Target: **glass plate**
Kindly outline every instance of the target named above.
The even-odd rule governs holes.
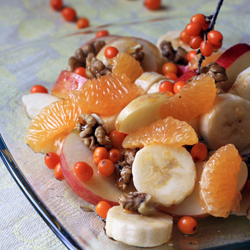
[[[94,33],[99,29],[107,28],[113,35],[135,36],[147,39],[153,43],[157,42],[158,37],[170,30],[182,30],[189,21],[191,15],[184,15],[176,10],[172,15],[156,19],[134,21],[108,25],[84,30],[71,34],[60,35],[29,43],[3,51],[0,55],[1,74],[0,78],[1,84],[0,119],[0,127],[2,135],[0,145],[1,158],[15,180],[42,217],[55,233],[69,249],[138,249],[109,239],[104,233],[104,222],[98,218],[94,212],[86,212],[86,206],[93,207],[74,194],[65,181],[57,181],[54,177],[53,172],[44,166],[44,155],[35,153],[22,141],[30,121],[25,112],[21,99],[23,94],[28,94],[31,87],[35,84],[41,84],[51,89],[61,71],[66,68],[68,59],[75,51],[80,46],[94,37]],[[231,216],[226,219],[210,217],[199,221],[199,228],[197,234],[187,237],[180,234],[175,226],[173,230],[173,238],[169,244],[156,249],[221,249],[225,248],[236,249],[250,248],[250,222],[244,217]],[[240,15],[233,11],[226,4],[219,15],[217,29],[223,31],[226,48],[238,42],[250,42],[249,35],[244,31],[249,25],[249,18],[243,7]],[[191,13],[197,13],[196,9]]]

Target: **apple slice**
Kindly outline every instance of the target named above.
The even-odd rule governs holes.
[[[144,71],[155,72],[161,73],[162,67],[162,66],[166,61],[161,54],[159,49],[153,44],[148,41],[141,38],[133,37],[121,37],[112,41],[104,46],[100,51],[97,56],[97,59],[101,60],[107,67],[108,63],[104,53],[107,47],[111,46],[115,47],[119,50],[118,51],[130,53],[134,52],[137,47],[141,44],[143,47],[142,51],[144,52],[144,57],[142,61],[141,60],[141,65]]]
[[[182,74],[175,82],[179,81],[183,81],[186,82],[192,78],[192,77],[197,75],[196,69],[192,69],[194,70],[185,71],[187,72],[183,71],[186,72]]]
[[[58,77],[58,78],[55,84],[53,85],[51,90],[52,94],[60,98],[66,99],[73,95],[72,90],[79,90],[80,88],[88,79],[72,72],[65,70],[63,70]]]
[[[54,102],[61,100],[61,99],[53,95],[45,93],[31,93],[33,94],[28,94],[23,96],[22,99],[22,101],[25,107],[26,111],[27,114],[30,119],[32,119],[41,112],[41,110],[49,105]]]
[[[103,176],[98,173],[97,165],[93,161],[93,151],[89,150],[89,148],[84,145],[77,131],[73,130],[65,139],[60,157],[60,162],[62,171],[66,181],[71,188],[76,194],[87,202],[96,205],[100,201],[104,200],[108,202],[112,205],[118,205],[118,198],[123,192],[116,186],[114,174],[108,177]],[[93,169],[94,173],[91,180],[83,182],[78,179],[74,174],[73,168],[75,163],[80,162],[78,161],[83,161],[89,164]],[[126,192],[131,192],[135,191],[132,182],[130,186]]]
[[[241,72],[250,66],[250,59],[249,61],[250,55],[250,47],[249,45],[244,43],[240,43],[233,46],[226,50],[216,61],[218,64],[226,69],[226,73],[228,77],[228,80],[219,84],[221,89],[225,91],[228,91],[235,81],[239,73]]]
[[[171,95],[164,92],[157,92],[159,93],[146,94],[139,97],[130,102],[125,108],[121,111],[116,120],[115,126],[117,131],[129,134],[137,131],[140,127],[147,126],[156,121],[162,118],[160,114],[160,109],[164,103],[168,101],[171,97]]]
[[[205,162],[197,162],[196,164],[196,168],[197,178],[194,190],[188,197],[186,197],[184,201],[179,204],[179,205],[167,208],[165,207],[159,207],[159,209],[172,215],[177,217],[186,216],[190,216],[198,218],[203,218],[207,216],[208,216],[208,214],[205,209],[202,205],[200,201],[199,190],[199,183]],[[238,180],[236,189],[239,191],[243,189],[247,179],[248,173],[248,169],[246,163],[242,160],[240,172],[238,174],[237,180]],[[247,203],[250,204],[250,202]]]

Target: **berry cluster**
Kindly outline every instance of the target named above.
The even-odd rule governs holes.
[[[219,31],[213,29],[214,27],[213,25],[211,28],[211,22],[210,24],[211,17],[206,17],[205,15],[201,14],[195,14],[191,19],[189,24],[187,24],[185,30],[182,31],[180,35],[180,39],[185,43],[189,43],[191,48],[194,49],[199,49],[199,51],[204,57],[208,57],[212,54],[214,50],[218,50],[222,46],[223,36]]]

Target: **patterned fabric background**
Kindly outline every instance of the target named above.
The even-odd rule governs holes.
[[[80,206],[87,205],[69,189],[66,183],[56,181],[52,172],[44,167],[42,154],[35,154],[24,144],[23,140],[29,121],[26,115],[21,100],[22,95],[29,93],[30,88],[35,84],[42,84],[50,89],[61,70],[65,69],[68,59],[82,43],[94,37],[94,34],[80,35],[74,23],[65,22],[60,13],[52,10],[49,5],[49,1],[35,0],[0,0],[0,113],[0,131],[3,135],[15,159],[29,181],[39,195],[46,203],[57,217],[61,218],[70,231],[76,238],[85,235],[86,244],[82,245],[87,249],[125,249],[120,245],[115,243],[110,247],[106,236],[99,231],[103,223],[91,213],[87,215],[81,211]],[[68,0],[64,3],[76,9],[79,17],[88,17],[92,27],[106,24],[117,23],[109,28],[112,34],[127,35],[133,35],[146,38],[155,43],[159,36],[171,30],[181,30],[188,23],[191,16],[196,13],[213,14],[218,1],[210,0],[162,0],[163,6],[159,11],[148,11],[143,5],[143,0]],[[0,249],[14,249],[18,250],[41,249],[67,249],[42,220],[26,199],[13,180],[2,162],[0,162]],[[249,0],[226,0],[218,17],[217,27],[225,36],[224,48],[239,42],[250,42]],[[161,22],[144,22],[148,19],[161,18],[162,16],[169,19]],[[123,26],[118,23],[129,23],[134,20],[142,22],[137,25]],[[73,36],[65,36],[74,33],[78,33]]]

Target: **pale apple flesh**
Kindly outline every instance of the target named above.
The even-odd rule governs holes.
[[[218,64],[226,69],[226,73],[228,78],[228,80],[223,82],[219,84],[220,88],[225,91],[228,91],[235,81],[239,73],[241,72],[250,66],[250,59],[249,61],[250,55],[250,46],[247,44],[241,43],[233,46],[225,51],[216,61]]]
[[[166,92],[158,92],[156,93],[146,94],[139,97],[130,102],[125,108],[121,111],[116,120],[115,126],[117,131],[129,134],[137,131],[139,128],[150,125],[152,123],[162,118],[160,114],[160,110],[164,103],[166,103],[172,96]]]
[[[53,95],[63,99],[69,98],[69,97],[73,96],[73,92],[71,91],[78,90],[81,88],[81,87],[88,79],[72,72],[65,70],[63,70],[58,77],[56,83],[53,85],[51,90]]]
[[[123,193],[116,185],[115,178],[114,174],[108,177],[103,176],[98,173],[97,165],[93,162],[93,152],[89,148],[84,145],[77,131],[73,130],[65,139],[60,157],[60,162],[62,171],[66,181],[71,188],[76,194],[87,202],[91,204],[96,205],[100,201],[106,201],[113,205],[118,205],[118,197]],[[77,178],[74,173],[73,169],[75,163],[81,161],[88,163],[93,169],[94,173],[92,177],[89,181],[82,181]],[[132,182],[127,192],[135,191]]]

